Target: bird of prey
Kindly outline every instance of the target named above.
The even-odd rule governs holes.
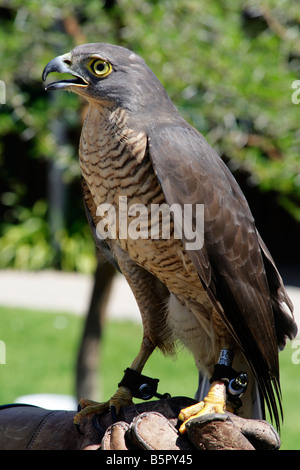
[[[177,342],[183,343],[192,353],[201,376],[210,379],[209,389],[199,403],[181,411],[179,417],[182,421],[181,432],[185,432],[185,422],[200,414],[236,409],[243,417],[254,417],[257,405],[261,411],[267,406],[279,428],[282,414],[278,353],[285,345],[287,338],[294,339],[297,329],[293,316],[293,307],[271,255],[256,229],[254,220],[242,191],[222,160],[199,132],[182,118],[158,79],[140,56],[120,46],[101,43],[91,43],[75,47],[72,51],[51,60],[44,69],[43,80],[52,72],[67,73],[73,77],[48,84],[46,90],[69,90],[85,98],[89,105],[81,133],[79,152],[85,209],[97,244],[106,256],[124,275],[136,299],[142,317],[143,337],[140,349],[112,398],[102,405],[82,400],[83,408],[74,420],[78,422],[87,414],[99,412],[107,407],[118,409],[131,403],[144,365],[155,348],[172,355]],[[152,207],[178,208],[171,212],[169,236],[163,236],[163,227],[150,227],[152,217],[137,217],[137,208],[150,214]],[[248,387],[237,406],[232,399],[236,390],[242,390],[247,381]],[[139,227],[131,237],[129,227],[134,220]],[[127,208],[124,233],[124,211],[119,203],[125,201]],[[106,217],[111,207],[116,218]],[[163,221],[161,212],[155,223]],[[192,234],[198,243],[191,243]]]

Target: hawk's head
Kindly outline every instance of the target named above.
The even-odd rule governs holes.
[[[69,90],[85,97],[88,101],[101,104],[112,102],[134,112],[150,110],[157,112],[161,109],[171,109],[174,113],[174,106],[160,82],[140,56],[125,48],[115,45],[100,43],[91,43],[76,47],[71,51],[55,58],[48,63],[43,72],[43,81],[47,78],[48,74],[55,72],[73,75],[72,79],[65,79],[48,84],[45,90]]]

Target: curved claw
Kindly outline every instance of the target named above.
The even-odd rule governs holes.
[[[114,423],[117,422],[117,410],[116,406],[112,404],[110,407],[110,411],[112,419]]]
[[[82,409],[75,415],[74,420],[75,425],[80,423],[86,415],[101,414],[110,409],[111,416],[114,421],[117,421],[117,415],[121,407],[127,406],[132,403],[132,395],[129,389],[121,386],[109,401],[102,403],[98,403],[90,400],[80,399],[79,405]]]
[[[94,403],[96,402],[89,403],[84,400],[82,400],[84,404],[80,403],[78,407],[79,411],[78,412],[75,416],[74,419],[74,424],[80,424],[84,417],[91,414],[99,414],[105,412],[109,407],[109,401],[104,403]],[[79,407],[81,408],[80,410]]]

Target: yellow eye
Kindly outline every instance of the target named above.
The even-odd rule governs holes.
[[[112,69],[111,64],[101,59],[92,59],[88,66],[91,72],[98,77],[104,77],[108,75],[111,71]]]

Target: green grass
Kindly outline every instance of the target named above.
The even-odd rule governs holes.
[[[35,393],[53,393],[74,394],[74,379],[73,379],[77,346],[81,329],[82,319],[70,315],[35,312],[12,308],[0,307],[0,313],[1,323],[0,338],[6,345],[6,364],[0,366],[0,404],[11,402],[20,395]]]
[[[0,364],[0,404],[13,402],[18,396],[35,393],[57,393],[74,395],[74,372],[78,345],[84,319],[64,313],[33,312],[14,308],[0,307],[1,329],[0,340],[4,341],[6,349],[6,364]],[[142,331],[141,326],[131,322],[112,321],[106,323],[101,350],[101,366],[99,372],[99,384],[101,384],[101,399],[106,399],[114,393],[125,368],[129,366],[139,349]],[[280,356],[281,364],[281,377],[285,418],[281,433],[282,449],[300,450],[300,364],[295,364],[299,356],[290,344]],[[172,396],[181,395],[193,397],[197,384],[197,376],[192,357],[184,350],[179,353],[177,360],[163,357],[161,353],[155,351],[144,368],[144,374],[160,379],[158,392],[162,393],[169,392]]]

